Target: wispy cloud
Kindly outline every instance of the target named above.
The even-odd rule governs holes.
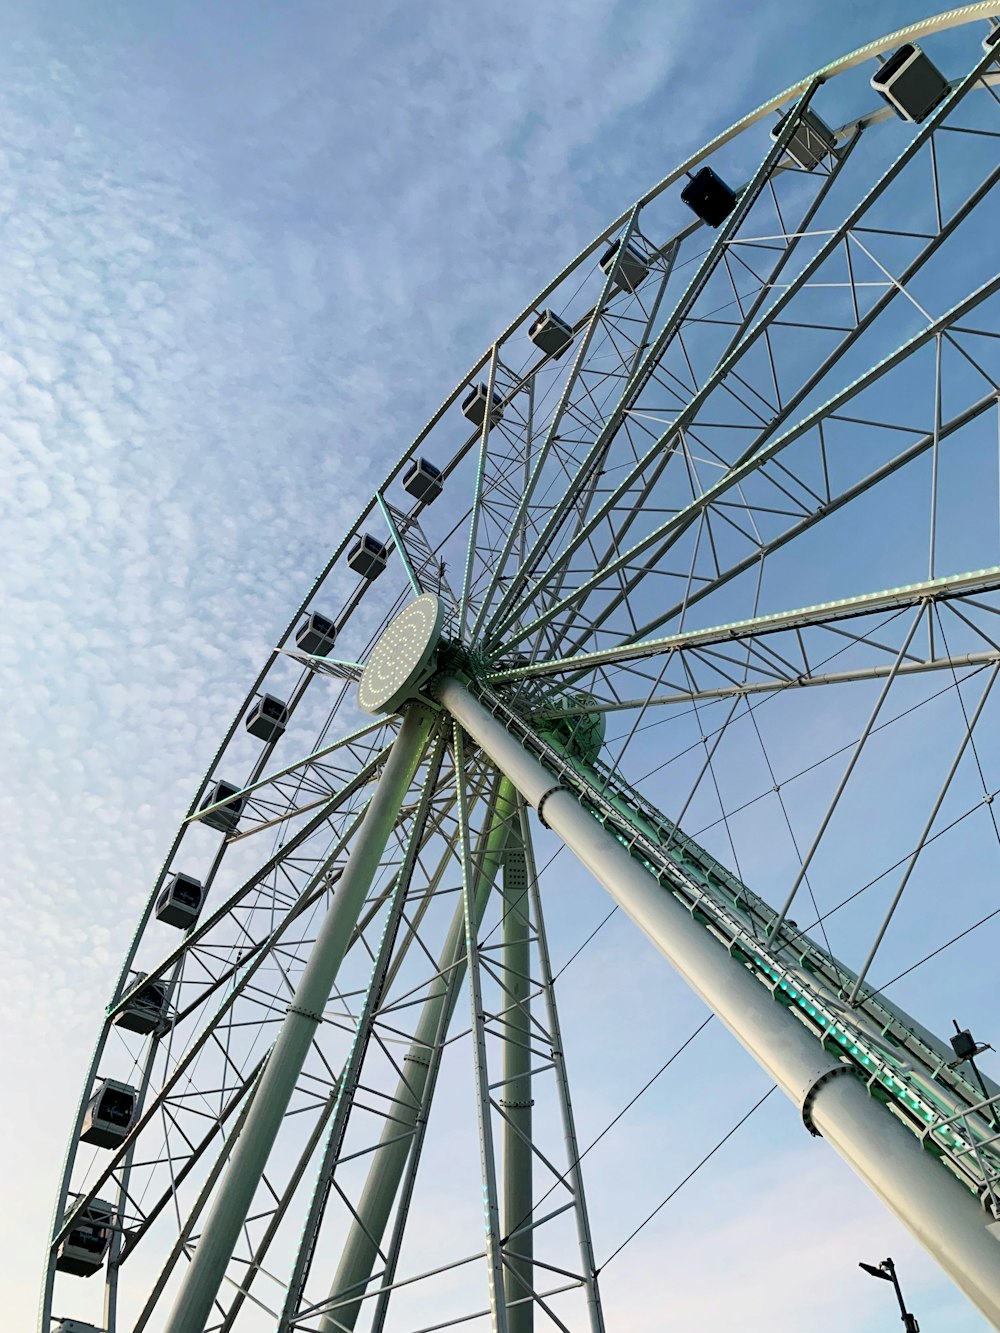
[[[234,8],[182,4],[154,11],[123,4],[8,7],[0,47],[0,371],[2,468],[0,690],[7,718],[0,803],[5,958],[0,980],[8,1071],[15,1087],[45,1089],[30,1122],[8,1101],[4,1253],[14,1262],[4,1311],[11,1327],[27,1327],[36,1299],[35,1275],[65,1132],[99,1016],[146,892],[192,791],[260,660],[373,484],[499,327],[626,202],[718,127],[812,63],[818,41],[844,47],[873,36],[867,13],[795,18],[792,32],[803,62],[776,47],[788,8],[718,6],[707,25],[703,7],[594,0],[594,4],[341,8],[302,1]],[[781,1190],[766,1167],[716,1170],[710,1197],[684,1206],[708,1231],[654,1230],[608,1270],[609,1315],[627,1329],[843,1327],[840,1288],[819,1291],[821,1242],[836,1268],[900,1242],[881,1214],[818,1174],[797,1149],[780,1158]],[[816,1236],[793,1218],[784,1234],[796,1276],[775,1284],[768,1246],[746,1237],[756,1215],[807,1208]],[[580,1103],[599,1119],[619,1098],[580,1060]],[[636,985],[659,973],[651,956],[631,974]],[[706,1255],[729,1255],[721,1282]],[[638,1040],[627,1068],[647,1073]],[[774,1320],[746,1320],[769,1301]]]

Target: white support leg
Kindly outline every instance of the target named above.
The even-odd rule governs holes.
[[[233,1149],[226,1171],[172,1309],[162,1333],[199,1333],[205,1326],[276,1137],[371,884],[418,765],[433,722],[433,715],[427,708],[414,705],[407,712],[358,831],[319,934],[252,1097],[249,1111]]]
[[[425,1090],[433,1053],[446,1032],[465,968],[466,934],[464,904],[459,903],[438,962],[440,970],[423,1005],[412,1044],[404,1060],[406,1072],[396,1090],[392,1103],[392,1119],[387,1121],[380,1145],[372,1155],[372,1164],[357,1207],[357,1219],[352,1222],[331,1288],[329,1308],[320,1324],[321,1333],[343,1333],[354,1328],[360,1312],[362,1299],[374,1268],[411,1147],[411,1138],[405,1130],[416,1130],[418,1116],[426,1115]],[[482,916],[495,879],[514,810],[514,792],[509,783],[501,783],[492,820],[478,868],[474,899],[477,923]]]
[[[793,1019],[582,806],[570,792],[553,788],[553,776],[455,678],[443,677],[434,684],[437,697],[534,807],[544,797],[544,820],[800,1109],[807,1105],[812,1124],[917,1238],[987,1318],[1000,1328],[1000,1244],[981,1205],[852,1075]]]

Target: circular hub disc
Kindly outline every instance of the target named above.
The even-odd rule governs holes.
[[[358,701],[361,708],[372,714],[392,713],[410,696],[422,681],[437,646],[443,620],[443,609],[436,595],[428,593],[420,596],[406,606],[390,624],[374,646],[359,681]]]

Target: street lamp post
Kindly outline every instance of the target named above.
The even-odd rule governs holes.
[[[876,1266],[860,1262],[859,1266],[872,1276],[892,1283],[898,1300],[901,1318],[906,1333],[919,1333],[919,1325],[914,1315],[906,1310],[904,1300],[896,1273],[895,1265],[891,1258],[886,1258],[880,1265]]]

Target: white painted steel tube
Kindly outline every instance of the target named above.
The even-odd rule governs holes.
[[[173,1307],[162,1333],[201,1333],[211,1316],[212,1307],[280,1126],[363,905],[422,754],[434,717],[427,707],[413,706],[408,710],[357,833],[331,903],[251,1100],[251,1105]]]
[[[544,820],[799,1108],[821,1078],[843,1067],[704,929],[580,804],[570,792],[554,788],[555,778],[454,677],[440,677],[434,685],[436,696],[535,808],[544,796]],[[809,1106],[812,1123],[865,1182],[899,1218],[995,1327],[1000,1328],[1000,1244],[981,1205],[853,1076],[832,1077],[813,1091]]]
[[[812,1108],[813,1124],[869,1187],[903,1223],[994,1326],[1000,1329],[1000,1241],[988,1215],[965,1188],[942,1166],[865,1089],[859,1079],[837,1077],[821,1089]]]
[[[343,1333],[354,1328],[360,1312],[365,1289],[371,1278],[412,1145],[411,1133],[420,1115],[426,1115],[425,1096],[432,1053],[447,1031],[466,965],[466,945],[463,903],[459,902],[439,959],[439,971],[424,1001],[413,1040],[404,1061],[405,1074],[399,1080],[379,1145],[373,1153],[369,1172],[347,1236],[330,1291],[330,1301],[335,1303],[320,1320],[320,1333]],[[514,790],[508,782],[501,782],[473,893],[477,921],[482,917],[497,875],[514,808]]]

